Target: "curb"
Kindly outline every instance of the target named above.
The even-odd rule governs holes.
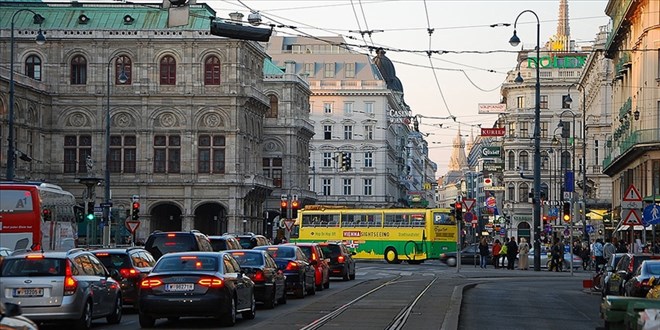
[[[446,312],[444,320],[442,325],[441,330],[457,330],[459,325],[460,311],[462,303],[463,291],[474,287],[479,284],[484,282],[475,282],[461,285],[454,287],[452,295],[450,299],[449,306]]]

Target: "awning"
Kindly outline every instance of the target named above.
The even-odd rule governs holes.
[[[646,226],[648,227],[644,227],[641,225],[635,225],[633,229],[633,230],[638,231],[646,230],[650,230],[652,229],[652,225]],[[629,230],[631,226],[627,225],[622,225],[615,231],[622,231]]]
[[[608,210],[604,209],[593,209],[588,212],[587,215],[591,220],[598,220],[602,221],[605,217],[609,215],[608,212]]]

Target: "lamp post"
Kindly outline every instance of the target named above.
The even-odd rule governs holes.
[[[539,63],[540,53],[540,21],[537,14],[531,10],[523,10],[516,18],[514,25],[514,32],[509,42],[512,46],[516,47],[520,42],[516,32],[517,21],[522,14],[528,12],[534,15],[537,21],[536,46],[536,73],[535,96],[534,151],[533,185],[534,183],[533,212],[534,240],[534,271],[540,271],[540,253],[541,247],[540,236],[541,218],[540,201],[541,179],[541,166],[540,143],[540,67]],[[519,74],[516,80],[522,82],[522,78]]]
[[[105,120],[105,157],[106,159],[104,175],[105,186],[104,195],[105,202],[103,208],[103,246],[108,246],[110,242],[111,229],[110,214],[111,193],[110,190],[110,174],[111,152],[110,144],[111,114],[110,105],[111,65],[116,58],[121,58],[121,54],[120,56],[112,56],[107,65],[107,106]],[[123,61],[122,64],[122,69],[117,79],[119,83],[123,84],[127,82],[128,78],[124,70]]]
[[[33,23],[40,26],[37,36],[35,40],[38,45],[43,45],[46,40],[41,29],[41,25],[45,19],[44,17],[29,9],[20,9],[13,14],[11,20],[10,49],[10,62],[9,101],[8,124],[8,137],[7,160],[6,181],[13,181],[15,173],[15,158],[16,154],[14,125],[14,99],[15,95],[14,84],[14,39],[15,19],[20,12],[29,12],[33,14]]]
[[[587,230],[586,213],[586,201],[587,179],[586,148],[587,140],[586,135],[587,131],[586,126],[586,103],[585,99],[586,91],[580,83],[577,82],[570,85],[568,89],[568,93],[567,97],[565,101],[570,105],[572,103],[572,99],[570,95],[570,91],[573,86],[579,86],[582,90],[582,100],[581,104],[582,112],[582,164],[583,168],[582,175],[582,207],[581,205],[582,211],[584,230],[584,240],[589,241],[589,234]],[[635,119],[639,119],[639,112],[637,109],[635,112]]]
[[[562,118],[565,113],[570,113],[572,116],[572,154],[571,177],[566,179],[566,185],[568,185],[570,178],[571,182],[570,198],[571,208],[571,214],[569,227],[570,239],[569,237],[570,247],[570,254],[571,258],[570,269],[571,275],[573,275],[573,225],[575,217],[575,151],[575,146],[576,142],[575,131],[575,123],[576,115],[571,109],[565,109],[560,115],[560,119],[559,126],[563,127],[564,124],[561,118]]]

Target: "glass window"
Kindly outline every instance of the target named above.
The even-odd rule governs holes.
[[[132,85],[132,63],[130,57],[125,55],[121,55],[116,59],[115,64],[115,85]],[[123,84],[120,80],[121,72],[123,71],[125,76],[127,80]]]
[[[77,55],[72,58],[71,62],[70,73],[70,81],[71,85],[85,85],[87,76],[86,77],[86,73],[87,65],[86,58],[81,55]]]
[[[345,63],[345,77],[348,78],[354,78],[355,76],[355,63]]]
[[[335,63],[325,63],[324,66],[324,77],[327,78],[334,78],[335,74]]]
[[[540,109],[548,109],[548,95],[541,95],[540,98]]]
[[[206,173],[223,174],[225,171],[225,137],[223,136],[200,135],[198,139],[198,169],[199,173]]]
[[[305,63],[304,66],[304,73],[311,77],[314,76],[315,72],[315,63]]]
[[[513,151],[509,151],[508,156],[508,169],[512,171],[515,170],[516,170],[515,159],[515,154]]]
[[[332,125],[325,125],[323,126],[324,132],[324,140],[331,140],[332,138]]]
[[[528,202],[529,198],[529,186],[525,183],[521,183],[519,187],[519,197],[518,201],[521,202]]]
[[[91,157],[91,135],[82,135],[78,136],[74,135],[68,135],[64,137],[64,173],[87,173],[88,165],[88,155],[89,157],[90,165],[94,166]]]
[[[180,137],[177,135],[168,136],[164,135],[156,135],[154,138],[154,158],[153,165],[155,173],[180,173],[180,160],[181,152]]]
[[[323,104],[324,110],[324,114],[332,114],[333,112],[333,103],[326,102]]]
[[[343,181],[343,195],[351,195],[352,193],[352,179],[346,178],[344,178]]]
[[[353,102],[345,102],[344,105],[344,115],[352,115],[353,113]]]
[[[516,123],[514,122],[509,122],[507,132],[509,137],[516,137]]]
[[[525,107],[525,97],[523,96],[518,96],[516,100],[517,101],[516,106],[517,104],[517,109],[524,109]]]
[[[326,178],[322,181],[323,196],[327,196],[331,195],[331,191],[332,179]]]
[[[353,126],[349,125],[345,125],[344,128],[344,139],[347,140],[351,140],[353,137]]]
[[[332,162],[334,157],[332,152],[324,152],[323,155],[323,167],[332,167],[333,163]]]
[[[269,97],[270,108],[268,112],[266,114],[266,118],[277,118],[278,116],[279,109],[278,108],[278,103],[279,101],[277,96],[273,94],[270,94]]]
[[[42,66],[41,59],[35,55],[31,55],[26,58],[25,64],[25,75],[33,79],[40,81],[42,76]]]
[[[365,125],[364,128],[364,136],[365,140],[373,140],[374,138],[374,126],[372,125]]]
[[[519,165],[520,169],[525,170],[529,170],[529,155],[526,151],[522,151],[519,155]]]
[[[522,121],[518,123],[519,125],[520,135],[518,135],[522,138],[526,138],[530,137],[528,127],[529,129],[529,122],[524,122]]]
[[[204,68],[204,81],[205,85],[220,85],[221,77],[221,72],[220,61],[218,57],[214,55],[210,55],[205,59]]]
[[[373,114],[374,112],[374,103],[372,102],[365,102],[364,104],[365,108],[365,112],[368,114]]]
[[[367,178],[363,180],[363,184],[364,188],[363,193],[364,195],[369,196],[373,194],[373,179],[369,178]]]
[[[373,167],[373,153],[371,152],[365,152],[364,155],[364,167],[369,168]]]
[[[162,57],[160,61],[160,85],[176,85],[176,61],[171,55],[167,55]]]
[[[109,168],[111,173],[136,173],[136,139],[134,135],[126,136],[116,135],[112,135],[110,141],[110,153]]]

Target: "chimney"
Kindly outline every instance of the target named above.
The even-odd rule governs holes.
[[[242,20],[242,19],[244,16],[242,13],[238,12],[233,12],[229,14],[230,18],[233,22],[231,23],[241,24]]]

